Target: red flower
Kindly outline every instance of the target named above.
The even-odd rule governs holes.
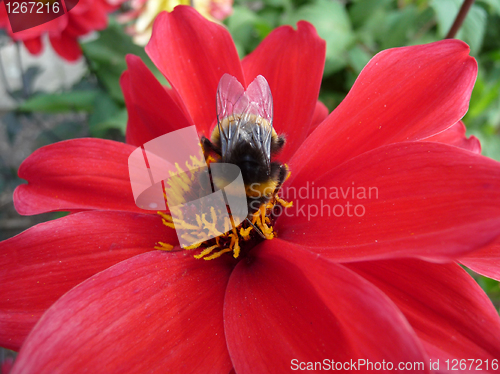
[[[119,5],[123,0],[114,1],[104,0],[78,0],[77,5],[64,15],[41,25],[19,32],[13,33],[10,26],[5,5],[3,2],[0,6],[0,28],[5,28],[14,41],[22,41],[30,53],[36,55],[43,51],[42,37],[47,33],[51,44],[57,54],[66,60],[71,61],[76,61],[82,54],[78,39],[92,31],[105,29],[107,25],[107,18],[109,13],[117,9]]]
[[[189,7],[179,7],[173,12],[159,15],[147,51],[174,88],[165,90],[136,56],[130,56],[122,82],[129,112],[128,145],[100,139],[69,140],[42,148],[25,160],[18,173],[29,182],[15,191],[15,206],[22,215],[61,210],[76,213],[35,227],[0,244],[1,255],[0,342],[10,348],[21,349],[13,372],[190,372],[241,373],[286,372],[312,361],[332,365],[331,360],[367,371],[366,365],[414,364],[413,371],[429,371],[429,360],[439,360],[439,371],[450,371],[454,359],[472,359],[484,370],[493,371],[500,355],[500,320],[491,302],[469,275],[454,261],[490,244],[500,233],[500,164],[477,154],[477,139],[465,140],[460,118],[464,115],[476,74],[476,64],[464,43],[454,40],[384,51],[371,60],[342,104],[318,126],[314,119],[325,118],[324,108],[317,101],[326,46],[309,23],[300,22],[296,31],[286,26],[273,31],[254,52],[240,62],[230,36],[223,27],[205,20]],[[157,215],[144,213],[133,204],[126,159],[136,146],[175,129],[194,124],[206,136],[215,119],[215,93],[219,78],[228,72],[246,85],[259,73],[267,78],[274,96],[276,132],[288,135],[282,159],[293,170],[283,194],[308,186],[338,187],[376,187],[379,196],[365,199],[342,195],[326,204],[332,206],[356,201],[365,208],[365,215],[300,215],[297,210],[320,204],[316,196],[295,197],[293,214],[283,214],[274,226],[279,237],[256,245],[240,262],[227,255],[212,261],[195,260],[189,251],[171,253],[151,250],[158,241],[174,243],[176,233],[162,225]]]

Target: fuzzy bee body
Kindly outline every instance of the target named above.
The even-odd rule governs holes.
[[[282,148],[285,142],[284,137],[277,134],[273,127],[273,108],[272,95],[268,84],[264,77],[258,76],[248,87],[246,91],[235,77],[225,74],[220,81],[217,92],[217,115],[218,123],[211,135],[211,139],[202,138],[202,144],[206,153],[211,151],[219,155],[219,162],[234,164],[240,168],[246,191],[249,218],[264,204],[266,204],[282,185],[288,173],[287,167],[281,163],[271,160]]]

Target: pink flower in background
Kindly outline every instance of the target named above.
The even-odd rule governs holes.
[[[412,371],[429,372],[429,359],[471,358],[491,362],[500,356],[500,318],[485,293],[456,262],[472,263],[486,275],[499,274],[487,264],[499,249],[493,243],[500,235],[500,163],[481,156],[477,138],[466,139],[461,117],[465,114],[478,68],[465,43],[452,39],[425,45],[386,50],[375,56],[365,67],[347,97],[329,116],[318,99],[326,46],[309,23],[300,21],[296,30],[284,26],[272,32],[252,54],[240,61],[229,33],[221,26],[206,20],[190,7],[178,7],[171,13],[159,14],[147,52],[173,88],[165,89],[137,56],[127,56],[128,69],[121,80],[129,115],[126,144],[100,139],[75,139],[40,148],[23,163],[18,174],[29,182],[17,188],[14,198],[19,213],[28,215],[51,211],[70,211],[74,214],[36,226],[0,244],[0,284],[0,341],[3,346],[21,350],[13,372],[161,372],[238,373],[289,372],[295,363],[333,360],[340,362],[362,359],[374,362],[423,363],[427,366]],[[292,173],[284,186],[283,194],[308,186],[347,187],[377,187],[378,197],[364,200],[364,216],[301,216],[297,209],[319,204],[315,197],[296,197],[290,214],[278,217],[275,227],[278,237],[244,249],[238,261],[227,255],[212,261],[195,260],[187,250],[173,253],[152,250],[158,241],[177,243],[174,231],[162,225],[159,217],[136,208],[130,186],[126,159],[137,146],[168,132],[195,124],[200,134],[208,135],[215,120],[215,92],[221,75],[230,73],[246,86],[260,73],[268,80],[274,99],[274,124],[278,133],[286,133],[287,143],[280,159],[288,164]],[[346,205],[350,197],[341,196],[330,204]]]
[[[172,12],[177,5],[192,5],[201,15],[210,20],[216,22],[220,22],[232,14],[232,10],[233,0],[196,0],[192,1],[188,0],[131,0],[130,3],[132,10],[120,16],[119,19],[123,22],[134,21],[132,25],[128,28],[128,32],[132,35],[135,42],[140,45],[146,45],[151,38],[153,25],[154,21],[158,14],[164,11]]]

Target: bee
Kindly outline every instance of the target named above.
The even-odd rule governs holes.
[[[257,76],[245,91],[243,87],[235,77],[225,74],[221,79],[218,86],[216,98],[217,116],[217,125],[212,132],[210,140],[204,137],[201,138],[202,145],[206,153],[212,151],[218,155],[219,162],[234,164],[240,168],[245,188],[248,210],[247,220],[251,223],[251,219],[261,206],[267,203],[279,189],[286,178],[288,171],[287,166],[272,160],[282,149],[285,143],[284,135],[278,135],[273,127],[273,101],[271,91],[267,80],[261,75]]]

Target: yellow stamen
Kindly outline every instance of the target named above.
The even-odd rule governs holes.
[[[291,172],[287,164],[284,164],[284,166],[288,171],[288,173],[285,179],[285,181],[288,180],[291,175]]]
[[[194,166],[200,167],[204,167],[206,166],[206,162],[201,160],[196,157],[191,155],[190,158],[192,163],[192,167],[196,167]]]
[[[277,196],[276,197],[276,201],[280,203],[283,207],[288,208],[292,206],[293,206],[293,201],[288,202],[284,200]]]
[[[169,171],[169,173],[170,177],[171,177],[167,183],[168,184],[177,191],[179,186],[184,192],[189,192],[190,190],[190,182],[189,178],[187,184],[183,178],[183,177],[187,178],[185,175],[181,174],[177,174],[171,171]],[[183,196],[182,193],[181,196]]]
[[[224,223],[224,232],[228,232],[231,226],[231,221],[226,215]]]
[[[240,228],[240,235],[244,240],[248,240],[250,239],[249,234],[250,236],[250,232],[253,228],[253,226],[250,226],[246,229]]]
[[[258,227],[259,227],[266,238],[267,239],[272,239],[273,237],[273,229],[267,226],[265,221],[266,217],[266,207],[262,205],[257,213],[258,220],[256,222]]]
[[[169,187],[168,190],[169,190],[167,200],[168,201],[170,205],[178,205],[184,202],[184,195],[182,191],[182,188],[173,182],[173,178],[170,178],[167,183]]]
[[[196,242],[194,243],[199,242],[201,241],[197,239],[199,238],[193,237],[193,236],[186,233],[184,233],[180,236],[187,242],[191,242],[189,243]],[[193,246],[196,244],[191,245]],[[195,248],[197,248],[196,246]]]
[[[173,229],[175,229],[175,227],[173,223],[169,222],[164,219],[162,219],[162,221],[164,225]]]
[[[232,243],[233,245],[229,247],[233,249],[233,257],[237,259],[240,253],[240,248],[238,238],[238,236],[236,235],[232,237],[235,238],[234,244],[232,241]]]
[[[208,222],[205,217],[205,214],[202,214],[201,220],[204,225],[204,228],[208,230],[209,231],[209,235],[211,235],[214,237],[221,236],[222,234],[217,229],[215,225],[217,221],[215,219],[214,222]],[[213,210],[214,210],[213,206],[212,209]]]
[[[238,235],[232,216],[228,217],[230,218],[232,226],[232,234],[230,234],[231,239],[231,243],[230,248],[232,248],[234,258],[237,258],[239,256],[240,250]]]
[[[156,246],[153,248],[160,250],[171,251],[174,247],[173,245],[166,243],[162,242],[158,242],[158,244],[161,246]]]
[[[180,167],[178,163],[175,163],[175,166],[179,174],[178,174],[179,176],[186,185],[189,185],[191,182],[190,178],[188,178],[185,171]]]
[[[173,222],[171,215],[164,213],[160,211],[158,211],[157,214],[159,214],[161,217],[170,222]]]
[[[199,248],[202,243],[195,243],[197,244],[192,244],[194,245],[184,247],[184,249],[189,250],[190,250],[194,249]]]
[[[176,218],[175,223],[177,225],[177,229],[194,230],[198,230],[201,228],[198,226],[196,226],[186,222],[183,220],[177,220]]]
[[[214,225],[216,224],[217,220],[217,218],[214,207],[211,207],[211,211],[210,209],[212,221]]]
[[[231,251],[233,249],[229,248],[226,248],[222,250],[213,254],[213,255],[206,257],[204,257],[204,260],[211,260],[219,257],[223,254]]]
[[[217,244],[210,247],[206,248],[200,253],[198,255],[194,255],[195,258],[198,259],[199,259],[211,253],[214,249],[218,247],[218,245]],[[205,259],[207,259],[206,257]]]
[[[256,224],[257,221],[259,217],[260,211],[256,212],[252,218],[252,224]]]

